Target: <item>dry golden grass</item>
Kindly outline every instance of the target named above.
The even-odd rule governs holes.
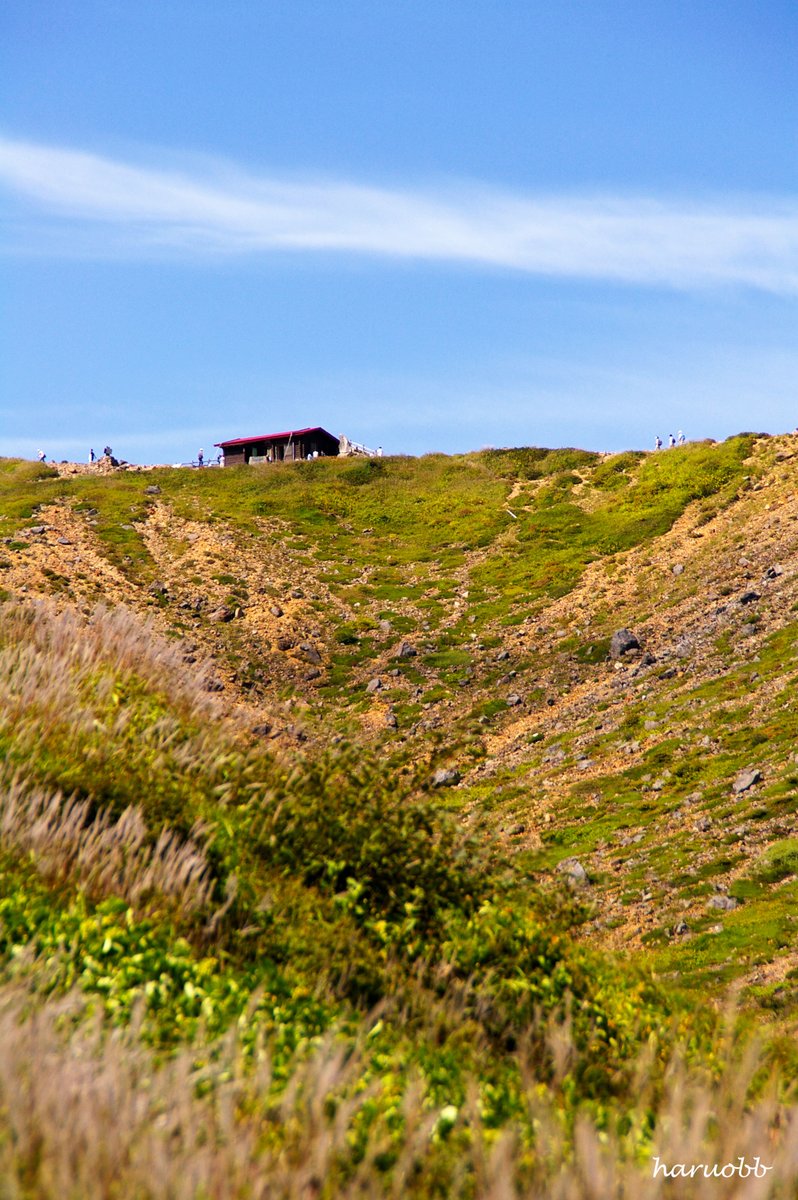
[[[122,607],[110,609],[99,605],[86,621],[74,608],[58,611],[53,603],[43,600],[24,605],[7,603],[0,606],[0,675],[2,708],[6,714],[34,704],[41,710],[49,708],[54,714],[77,716],[79,694],[74,684],[102,671],[104,687],[111,689],[116,675],[131,673],[163,694],[180,716],[188,713],[199,720],[222,715],[220,702],[206,690],[203,671],[187,671],[181,646],[157,635],[150,623]]]
[[[383,1157],[392,1143],[383,1128],[372,1131],[353,1156],[352,1133],[370,1099],[369,1090],[353,1096],[351,1086],[363,1066],[356,1053],[347,1059],[332,1037],[295,1070],[288,1088],[275,1100],[267,1055],[245,1056],[233,1033],[214,1048],[195,1046],[160,1064],[139,1041],[135,1027],[111,1030],[97,1023],[74,1022],[76,997],[30,1012],[23,993],[7,987],[0,994],[0,1197],[7,1200],[341,1200],[439,1196],[495,1200],[781,1200],[794,1196],[798,1177],[798,1115],[769,1096],[748,1107],[744,1099],[757,1056],[727,1069],[715,1083],[693,1076],[676,1054],[657,1111],[653,1144],[644,1146],[638,1131],[599,1130],[593,1121],[582,1117],[571,1137],[557,1118],[546,1089],[528,1079],[529,1114],[534,1123],[536,1147],[531,1151],[511,1127],[498,1136],[481,1127],[476,1087],[450,1129],[443,1114],[425,1107],[411,1081],[402,1100],[404,1131],[387,1169]],[[671,1169],[676,1165],[760,1163],[769,1169],[762,1174],[667,1179],[652,1172],[657,1157]]]
[[[150,841],[141,812],[128,807],[116,821],[102,813],[92,816],[91,802],[65,798],[59,793],[47,794],[16,777],[9,781],[0,774],[0,842],[4,848],[29,853],[39,873],[51,882],[73,881],[94,897],[113,895],[123,897],[137,911],[154,895],[173,899],[186,914],[206,908],[214,885],[202,850],[193,841],[180,839],[174,832],[163,830],[154,843]]]

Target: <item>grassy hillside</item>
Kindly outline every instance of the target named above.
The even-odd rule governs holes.
[[[13,1196],[349,1196],[664,1195],[669,1184],[651,1177],[651,1154],[672,1162],[770,1156],[769,1191],[718,1180],[711,1195],[787,1195],[797,1177],[794,1111],[798,758],[793,696],[798,664],[798,533],[793,440],[743,437],[650,455],[526,449],[414,460],[328,461],[230,470],[111,472],[0,461],[0,752],[0,1104],[4,1113],[0,1153]],[[55,1114],[64,1094],[83,1148],[70,1154]],[[611,658],[611,634],[627,627],[640,646]],[[33,1087],[38,1055],[47,1060],[48,1087]]]

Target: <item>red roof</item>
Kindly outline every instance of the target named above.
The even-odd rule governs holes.
[[[233,439],[213,444],[221,448],[246,444],[289,438],[312,433],[321,433],[337,442],[340,441],[321,427],[309,427],[304,429]]]

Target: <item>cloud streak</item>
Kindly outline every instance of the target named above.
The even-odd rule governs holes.
[[[271,252],[335,252],[506,269],[539,276],[608,281],[689,289],[730,285],[751,287],[789,295],[798,294],[798,198],[714,203],[627,196],[531,196],[471,185],[405,190],[365,186],[339,181],[301,181],[255,176],[218,165],[180,171],[126,163],[93,154],[0,138],[0,188],[20,200],[26,223],[34,213],[36,236],[49,253],[72,244],[88,254],[108,251],[133,256],[160,254],[249,256]]]

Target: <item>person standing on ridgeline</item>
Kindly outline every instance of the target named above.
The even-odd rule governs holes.
[[[103,451],[103,455],[107,457],[112,457],[112,448],[106,444]]]
[[[658,451],[662,448],[662,440],[658,434],[655,440],[655,450]]]
[[[37,458],[40,463],[44,463],[46,460],[46,456],[45,452],[40,448],[37,452]]]
[[[679,446],[684,445],[686,440],[683,431],[679,430],[678,432],[677,439]]]
[[[672,432],[669,436],[669,448],[674,448],[676,445],[676,440]]]
[[[95,450],[91,447],[89,455],[89,464],[93,464],[96,460]]]
[[[202,468],[204,464],[204,451],[201,447],[198,452],[198,467]]]

